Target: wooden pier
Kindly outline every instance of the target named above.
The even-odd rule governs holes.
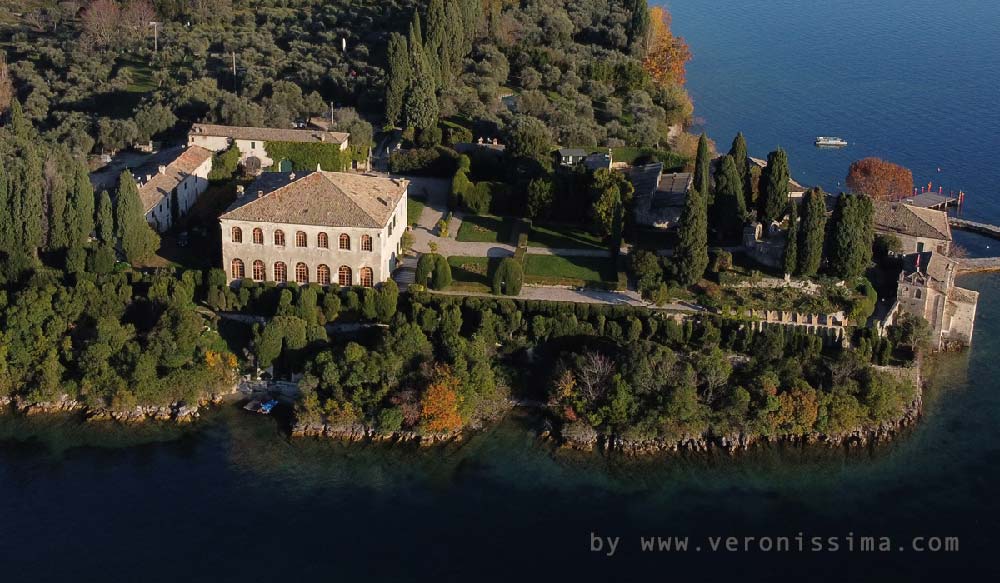
[[[938,210],[947,210],[947,208],[958,205],[960,201],[959,197],[933,192],[923,192],[903,200],[906,204],[917,207]]]
[[[957,274],[983,273],[1000,271],[1000,257],[988,257],[984,258],[955,258]]]

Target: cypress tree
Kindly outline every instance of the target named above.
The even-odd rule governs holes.
[[[86,165],[81,160],[75,160],[73,166],[73,181],[69,195],[69,203],[66,210],[69,214],[65,221],[69,228],[69,246],[74,247],[86,243],[94,230],[95,202],[94,190],[88,174]]]
[[[863,194],[841,194],[834,210],[832,238],[830,242],[830,265],[832,273],[841,279],[850,280],[862,275],[871,261],[874,238],[874,210],[871,198]]]
[[[427,35],[424,50],[438,89],[442,86],[444,75],[444,70],[450,66],[448,60],[448,41],[447,37],[449,33],[446,29],[446,15],[443,0],[430,0],[427,13]]]
[[[414,20],[411,25],[409,42],[410,62],[411,71],[409,91],[404,101],[404,119],[406,126],[421,129],[429,128],[437,123],[438,109],[433,73],[421,40],[419,15],[414,12]]]
[[[474,41],[479,37],[483,26],[483,7],[480,0],[460,0],[459,4],[461,9],[463,27],[461,30],[463,34],[463,40],[464,46],[461,55],[468,55],[472,50]]]
[[[768,163],[762,172],[760,197],[761,201],[760,220],[765,226],[770,225],[772,221],[780,220],[784,212],[787,208],[788,196],[789,169],[787,156],[783,149],[780,148],[768,155]]]
[[[388,59],[386,99],[386,115],[389,126],[394,127],[398,126],[402,121],[403,107],[404,100],[410,80],[409,73],[410,69],[408,51],[406,38],[397,33],[391,33],[388,44]]]
[[[789,225],[786,234],[786,246],[784,252],[783,263],[784,273],[790,275],[795,272],[798,262],[798,234],[799,226],[796,205],[794,202],[788,204],[788,217]]]
[[[106,190],[101,192],[97,205],[95,230],[98,239],[102,245],[113,245],[115,237],[114,228],[114,216],[112,202],[109,194]]]
[[[13,211],[13,202],[10,195],[10,191],[9,176],[6,170],[6,161],[4,157],[0,156],[0,250],[6,253],[10,253],[15,247],[15,233]]]
[[[709,263],[707,233],[707,202],[704,196],[695,189],[691,189],[686,199],[679,229],[679,241],[673,257],[678,281],[685,286],[689,286],[697,282],[702,276]]]
[[[715,203],[713,207],[715,211],[716,221],[725,237],[738,236],[746,219],[746,208],[743,190],[743,183],[738,172],[733,156],[729,155],[723,157],[715,178]]]
[[[69,206],[69,185],[62,172],[68,162],[67,157],[61,156],[53,150],[45,163],[45,169],[46,219],[47,230],[46,245],[48,250],[64,249],[69,245],[70,235],[70,227],[67,222]],[[70,175],[70,180],[76,178]]]
[[[752,208],[753,198],[748,149],[744,135],[740,132],[736,136],[733,141],[729,154],[733,159],[736,165],[737,171],[741,179],[743,193],[745,200],[745,208]]]
[[[120,247],[127,261],[131,262],[142,261],[148,258],[156,251],[159,244],[159,237],[147,223],[140,199],[137,185],[131,173],[126,169],[121,176],[115,204],[115,231],[119,240]]]
[[[27,141],[20,144],[21,154],[15,166],[16,170],[12,173],[11,192],[14,205],[14,229],[20,233],[15,248],[33,254],[37,253],[37,249],[43,244],[44,224],[46,218],[42,168],[41,160],[33,144]]]
[[[699,140],[695,164],[694,181],[694,188],[700,192],[703,196],[707,196],[711,205],[710,176],[710,169],[711,155],[706,134],[702,133]]]
[[[803,202],[803,215],[799,231],[798,268],[798,275],[805,277],[812,277],[818,272],[822,259],[826,226],[826,212],[825,195],[821,189],[815,188],[806,192]]]

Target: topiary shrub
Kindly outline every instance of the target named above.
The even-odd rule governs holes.
[[[503,259],[494,274],[492,285],[492,290],[495,295],[503,295],[516,296],[520,294],[521,289],[523,282],[523,270],[520,263],[509,257]]]
[[[435,290],[443,290],[452,284],[452,275],[450,265],[446,258],[440,255],[436,255],[433,273],[432,283],[431,287]]]
[[[437,255],[433,253],[426,253],[421,255],[418,261],[415,274],[415,283],[424,286],[429,286],[429,279],[435,267],[436,259]]]

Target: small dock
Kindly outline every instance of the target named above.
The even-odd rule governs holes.
[[[928,192],[924,192],[905,199],[906,204],[917,207],[938,210],[945,210],[950,207],[959,205],[959,197],[947,195],[942,193]]]

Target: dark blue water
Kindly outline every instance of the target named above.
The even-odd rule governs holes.
[[[273,422],[227,407],[185,430],[149,427],[141,430],[82,426],[74,420],[26,420],[0,415],[0,581],[590,581],[730,580],[870,581],[997,579],[1000,462],[1000,275],[966,277],[964,285],[983,292],[973,349],[939,359],[926,398],[926,417],[910,434],[875,451],[765,448],[740,457],[694,455],[633,462],[556,451],[536,438],[536,420],[516,417],[460,446],[428,451],[380,447],[350,447],[312,440],[287,441]],[[788,149],[798,178],[834,189],[852,159],[875,153],[908,165],[918,176],[971,192],[967,211],[998,221],[998,171],[988,151],[997,144],[997,4],[981,1],[934,2],[915,0],[799,2],[753,0],[739,3],[703,0],[671,3],[676,29],[687,36],[696,56],[688,74],[699,112],[713,138],[724,144],[741,128],[757,155],[780,143]],[[891,536],[896,552],[711,553],[707,536],[797,536],[838,536],[845,548],[850,536]],[[641,553],[639,535],[688,536],[701,552]],[[959,553],[915,553],[908,545],[913,536],[960,536]],[[845,151],[815,151],[811,138],[826,133],[843,135],[854,144]],[[591,534],[623,538],[614,557],[591,552]],[[978,252],[997,243],[967,236],[961,243]]]
[[[761,157],[779,145],[788,151],[794,176],[805,185],[820,185],[832,192],[840,191],[851,161],[875,155],[911,168],[916,185],[943,185],[945,192],[963,190],[969,195],[962,214],[973,219],[1000,220],[1000,164],[996,163],[1000,144],[1000,34],[1000,2],[990,0],[745,0],[735,3],[722,0],[668,0],[663,2],[673,13],[675,31],[686,37],[694,56],[688,70],[688,82],[702,126],[725,152],[737,131],[745,132],[752,154]],[[851,144],[843,150],[818,149],[812,144],[816,135],[839,135]]]

